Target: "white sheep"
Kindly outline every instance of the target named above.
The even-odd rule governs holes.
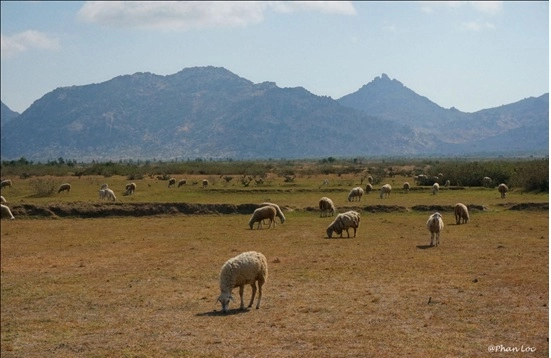
[[[348,200],[349,202],[354,201],[360,201],[362,196],[363,196],[364,192],[363,188],[359,187],[355,187],[349,192],[348,196]]]
[[[244,290],[244,286],[248,284],[252,287],[252,296],[248,308],[252,307],[257,289],[256,282],[258,282],[258,299],[256,309],[259,309],[262,296],[262,286],[266,283],[268,276],[268,266],[266,258],[262,253],[254,251],[240,253],[241,254],[230,259],[222,266],[219,277],[220,287],[220,295],[217,301],[221,303],[223,312],[226,313],[229,307],[229,302],[234,300],[232,295],[232,291],[235,287],[239,287],[240,300],[240,309],[243,310],[245,309],[243,297]]]
[[[3,205],[3,203],[7,203],[6,198],[5,200],[4,196],[0,196],[0,201]]]
[[[409,193],[410,187],[410,186],[409,182],[404,182],[403,186],[403,190],[407,193]]]
[[[438,194],[439,190],[440,187],[438,183],[434,183],[432,187],[432,194],[434,195]]]
[[[105,183],[101,185],[100,190],[103,190],[108,188],[108,184],[106,183]]]
[[[206,179],[205,178],[202,182],[202,188],[207,188],[209,184],[209,181]]]
[[[427,229],[431,232],[431,237],[430,246],[439,246],[440,237],[440,233],[441,233],[444,227],[444,222],[443,224],[442,215],[438,212],[436,212],[430,216],[426,224]]]
[[[0,203],[1,209],[1,217],[8,217],[12,220],[16,219],[15,218],[12,213],[8,206],[1,204]]]
[[[0,188],[9,187],[11,188],[12,186],[12,181],[8,179],[4,180],[3,179],[0,183]]]
[[[469,219],[469,212],[467,206],[461,203],[456,203],[454,207],[454,213],[456,221],[457,226],[458,225],[462,223],[468,223]]]
[[[445,185],[443,185],[447,188],[451,185],[450,180],[446,180]]]
[[[187,180],[185,179],[181,179],[178,183],[178,188],[182,186],[187,184]]]
[[[124,195],[131,195],[135,193],[136,187],[136,185],[133,181],[125,186],[125,191]]]
[[[319,201],[319,209],[321,210],[320,215],[320,217],[326,217],[330,215],[330,216],[334,216],[336,210],[335,206],[333,202],[330,198],[326,197],[322,197]]]
[[[100,190],[100,199],[104,199],[109,200],[116,201],[116,197],[114,192],[113,191],[113,190],[107,188],[107,189]],[[102,193],[103,190],[103,195]]]
[[[61,193],[63,191],[67,191],[67,193],[70,193],[71,187],[72,186],[68,183],[63,183],[65,184],[61,184],[58,190],[58,193]]]
[[[275,207],[268,205],[269,206],[260,207],[255,210],[252,215],[250,219],[248,225],[252,230],[254,223],[258,222],[257,229],[260,229],[263,219],[270,219],[269,229],[273,223],[274,229],[276,224],[275,219],[276,214],[277,216],[277,211]]]
[[[508,189],[507,185],[503,183],[502,183],[498,186],[498,190],[501,195],[501,198],[505,198],[507,193]]]
[[[380,198],[382,199],[384,196],[389,197],[390,197],[391,192],[392,188],[390,184],[386,184],[382,186],[380,190]]]
[[[486,187],[490,187],[492,186],[492,182],[493,182],[491,178],[489,177],[484,177],[482,181],[483,186]]]
[[[373,192],[373,188],[372,184],[368,183],[366,186],[365,191],[366,194],[369,194],[372,190]]]
[[[327,227],[326,232],[328,238],[332,238],[332,233],[334,232],[338,234],[342,237],[343,230],[346,230],[348,239],[350,237],[348,229],[353,227],[354,231],[354,237],[356,237],[356,232],[360,225],[361,218],[359,213],[355,211],[349,211],[344,213],[338,214],[332,223]]]
[[[259,204],[259,207],[272,206],[276,209],[276,216],[280,219],[280,223],[282,224],[284,223],[286,219],[280,207],[276,204],[268,202],[264,202]]]
[[[106,195],[105,193],[105,189],[101,189],[98,191],[99,195],[99,199],[101,200],[105,199]]]
[[[175,186],[176,182],[176,179],[174,178],[170,178],[168,182],[168,188],[170,188],[174,186]]]

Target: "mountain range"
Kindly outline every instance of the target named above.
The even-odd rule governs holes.
[[[24,157],[29,160],[44,161],[61,157],[80,161],[140,159],[263,159],[373,156],[496,155],[522,154],[547,155],[549,139],[549,94],[473,113],[462,112],[454,108],[445,109],[411,90],[398,81],[383,74],[353,93],[336,100],[326,96],[317,96],[302,88],[280,88],[274,82],[254,83],[220,67],[192,67],[167,76],[145,73],[119,76],[103,83],[57,88],[36,101],[20,115],[2,104],[1,160],[12,160]]]

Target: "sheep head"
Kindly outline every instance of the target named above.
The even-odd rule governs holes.
[[[222,312],[225,313],[228,311],[230,301],[234,301],[234,299],[231,293],[222,293],[218,298],[217,302],[220,302],[222,306]]]

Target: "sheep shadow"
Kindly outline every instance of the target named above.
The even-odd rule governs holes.
[[[427,245],[417,245],[416,247],[419,249],[424,250],[436,247],[437,246],[432,246],[429,244]]]
[[[242,310],[238,308],[229,310],[225,313],[223,311],[219,310],[215,310],[196,314],[197,317],[213,317],[222,316],[220,317],[227,316],[237,315],[240,314],[246,313],[251,309],[244,309]]]

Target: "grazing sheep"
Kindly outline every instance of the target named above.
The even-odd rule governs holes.
[[[61,193],[63,191],[67,191],[67,193],[70,193],[71,187],[72,186],[68,183],[63,183],[65,184],[61,184],[58,190],[58,193]]]
[[[277,216],[277,211],[275,207],[268,205],[269,206],[260,207],[256,209],[250,219],[248,225],[252,231],[254,223],[258,222],[257,229],[261,229],[260,228],[264,219],[269,219],[270,223],[268,227],[269,228],[271,227],[273,222],[274,229],[276,224],[275,219],[276,214]]]
[[[230,259],[222,266],[219,277],[220,287],[220,295],[217,301],[221,303],[222,307],[222,312],[226,313],[229,307],[229,302],[234,300],[232,296],[232,289],[239,286],[240,302],[240,309],[245,310],[243,299],[244,286],[250,283],[252,290],[252,296],[248,308],[252,307],[257,289],[256,283],[258,280],[258,288],[259,294],[256,309],[259,309],[262,296],[262,286],[266,283],[268,276],[268,266],[266,258],[262,253],[254,251],[240,253],[241,254]]]
[[[170,178],[168,182],[168,188],[170,188],[174,186],[175,186],[176,182],[176,179],[174,178]]]
[[[131,195],[135,193],[136,188],[136,184],[134,182],[127,184],[125,187],[125,191],[124,195]]]
[[[426,224],[427,229],[431,232],[431,239],[430,246],[439,246],[440,237],[440,233],[441,233],[444,227],[444,222],[443,224],[442,215],[438,212],[436,212],[430,216]]]
[[[373,183],[373,177],[371,176],[367,176],[368,183],[371,184]]]
[[[8,179],[4,180],[3,179],[0,183],[0,188],[9,187],[11,188],[12,186],[12,181]]]
[[[489,177],[484,177],[482,181],[482,183],[484,187],[488,187],[488,188],[492,186],[492,179]]]
[[[469,219],[469,214],[467,206],[461,203],[456,203],[454,207],[454,213],[456,221],[457,226],[458,225],[462,223],[468,223]]]
[[[443,185],[447,188],[451,185],[450,180],[446,180],[445,185]]]
[[[327,185],[327,186],[329,185],[329,181],[328,179],[324,179],[323,183],[318,187],[321,188],[322,186]]]
[[[384,196],[389,197],[390,197],[391,191],[392,189],[390,184],[386,184],[382,186],[380,190],[380,198],[382,199]]]
[[[1,217],[8,217],[12,220],[15,219],[15,218],[12,213],[8,206],[1,204],[0,203],[1,209]]]
[[[409,182],[404,182],[403,186],[403,190],[407,193],[409,193],[410,187],[410,186]]]
[[[319,209],[321,210],[320,217],[326,217],[330,215],[330,216],[334,216],[336,209],[333,202],[330,198],[324,197],[322,197],[319,201]]]
[[[3,205],[3,203],[7,203],[6,198],[5,200],[4,196],[0,196],[0,201]]]
[[[508,189],[507,185],[503,183],[502,183],[498,186],[498,190],[501,195],[501,198],[505,198],[507,193]]]
[[[178,189],[181,185],[182,186],[187,184],[187,180],[185,179],[181,179],[178,183]]]
[[[104,199],[114,201],[116,201],[116,197],[114,192],[113,191],[113,190],[106,188],[108,189],[103,189],[103,196],[102,194],[102,190],[100,190],[100,199]]]
[[[364,193],[364,190],[360,187],[355,187],[349,192],[348,199],[349,202],[354,201],[356,201],[356,197],[359,202]]]
[[[207,188],[209,184],[208,180],[206,179],[205,178],[202,182],[202,188]]]
[[[332,223],[326,228],[327,237],[330,238],[332,237],[332,232],[338,233],[342,239],[343,230],[346,230],[348,239],[350,237],[348,229],[353,227],[354,231],[354,237],[356,237],[356,232],[360,224],[361,218],[359,213],[355,211],[349,211],[344,213],[338,214]]]
[[[371,193],[369,192],[373,191],[373,187],[371,183],[370,185],[369,182],[366,186],[365,191],[366,194]]]
[[[432,187],[432,194],[434,195],[438,194],[439,190],[439,186],[440,187],[438,183],[434,183]]]
[[[284,223],[286,219],[282,211],[278,205],[273,203],[265,202],[259,204],[259,207],[272,206],[277,210],[276,216],[280,219],[280,223],[282,224]]]

